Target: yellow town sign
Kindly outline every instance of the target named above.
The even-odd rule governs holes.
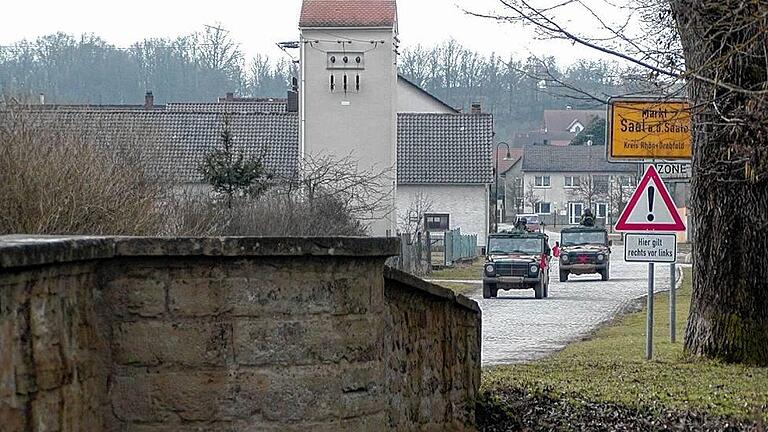
[[[677,100],[656,100],[625,98],[612,98],[609,103],[607,125],[607,148],[609,160],[689,160],[692,156],[692,145],[690,108],[688,102]]]

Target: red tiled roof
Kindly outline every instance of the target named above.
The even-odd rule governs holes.
[[[304,0],[302,6],[299,27],[393,27],[396,19],[396,0]]]
[[[545,127],[548,132],[567,132],[569,127],[577,120],[585,127],[595,118],[606,119],[606,110],[544,110],[544,123]]]
[[[506,173],[509,169],[521,159],[523,155],[523,148],[510,148],[510,159],[507,158],[507,149],[503,146],[497,147],[495,152],[498,159],[499,173],[502,174]]]

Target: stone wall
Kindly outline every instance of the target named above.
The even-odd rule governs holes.
[[[388,430],[440,425],[455,429],[471,428],[479,364],[479,314],[473,301],[457,300],[425,283],[393,271],[383,274],[384,259],[399,250],[395,239],[264,239],[28,238],[0,237],[0,376],[0,424],[3,430],[69,431],[86,430],[155,431],[187,430]]]
[[[388,267],[385,272],[385,297],[386,317],[384,346],[387,369],[387,385],[390,398],[388,425],[389,429],[404,430],[457,431],[473,429],[475,420],[475,399],[480,382],[481,315],[477,303],[442,287],[436,286],[397,270]]]

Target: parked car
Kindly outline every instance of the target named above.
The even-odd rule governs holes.
[[[603,281],[609,280],[611,244],[605,229],[597,227],[580,225],[578,226],[565,228],[561,231],[559,269],[559,280],[563,282],[567,281],[569,274],[584,274],[599,273]]]
[[[548,243],[548,238],[544,233],[521,231],[512,231],[508,232],[489,234],[488,238],[486,262],[483,271],[483,298],[496,298],[499,289],[507,290],[516,289],[534,289],[536,299],[548,297],[550,249]]]
[[[516,225],[523,219],[525,219],[527,228],[528,230],[533,232],[537,232],[541,230],[541,222],[538,214],[518,214],[516,218],[515,225]]]

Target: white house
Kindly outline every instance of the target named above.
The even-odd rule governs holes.
[[[563,225],[578,224],[581,216],[586,208],[591,208],[600,223],[610,224],[633,190],[639,169],[637,164],[621,163],[608,163],[604,146],[539,146],[525,146],[522,163],[523,187],[523,199],[526,212],[538,213],[547,224]]]

